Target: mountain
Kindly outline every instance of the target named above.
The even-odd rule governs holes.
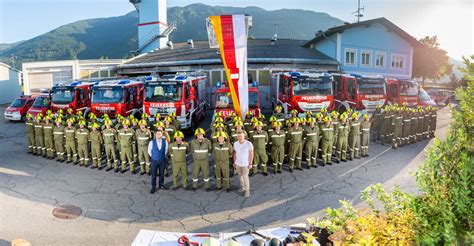
[[[17,60],[16,64],[31,61],[60,60],[65,59],[96,59],[105,56],[109,58],[125,58],[130,57],[130,51],[137,49],[137,35],[138,14],[134,11],[125,15],[116,17],[83,20],[62,26],[44,34],[28,40],[13,44],[0,44],[0,60],[9,63],[13,54]],[[219,6],[210,6],[202,4],[193,4],[183,7],[174,7],[168,8],[168,21],[177,23],[178,29],[171,34],[170,39],[174,42],[181,42],[189,39],[200,40],[207,40],[207,34],[205,20],[209,15],[234,14],[250,14],[253,18],[253,27],[249,35],[258,38],[271,38],[277,29],[279,38],[303,39],[307,40],[313,37],[318,30],[326,30],[327,28],[343,24],[343,21],[325,13],[294,9],[285,9],[270,11],[261,8],[253,7],[242,8]]]

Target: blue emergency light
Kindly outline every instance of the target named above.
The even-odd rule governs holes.
[[[184,75],[180,75],[182,76],[178,76],[177,75],[176,80],[184,80],[188,77]]]
[[[252,86],[253,87],[257,87],[258,85],[257,81],[253,81]]]
[[[359,78],[359,79],[363,77],[361,74],[353,73],[349,74],[354,77]]]
[[[298,72],[290,72],[289,74],[292,76],[299,76],[302,75]]]
[[[70,86],[76,86],[81,84],[83,82],[79,81],[76,81],[72,83],[71,82]]]
[[[219,82],[216,82],[216,87],[219,88],[221,87],[221,82],[217,81]]]
[[[130,82],[130,80],[121,80],[118,84],[122,85],[125,84],[129,84]]]
[[[149,81],[153,80],[153,77],[151,76],[147,76],[146,75],[145,80]]]

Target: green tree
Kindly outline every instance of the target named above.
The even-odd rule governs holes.
[[[445,75],[452,73],[452,66],[447,59],[449,58],[446,51],[440,48],[438,41],[437,36],[429,37],[427,36],[418,40],[422,45],[422,46],[414,49],[413,60],[413,77],[418,78],[422,78],[422,83],[424,83],[425,79],[438,79]]]

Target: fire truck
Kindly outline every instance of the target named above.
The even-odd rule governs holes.
[[[418,99],[420,92],[420,88],[418,84],[413,80],[391,79],[387,79],[387,105],[391,105],[396,103],[400,105],[406,101],[408,107],[414,107],[418,105]]]
[[[181,125],[181,129],[186,129],[192,131],[196,128],[198,122],[205,118],[206,108],[206,104],[208,103],[207,90],[209,86],[206,74],[194,72],[196,73],[182,73],[162,75],[160,78],[149,76],[145,78],[143,102],[143,111],[152,117],[158,113],[165,117],[171,113],[175,113]]]
[[[313,112],[320,111],[323,107],[331,111],[334,107],[333,84],[333,76],[324,72],[286,72],[284,73],[280,73],[272,74],[272,82],[271,86],[272,102],[273,106],[278,105],[282,106],[285,114],[289,114],[292,109],[297,109],[300,114],[302,114],[307,111],[311,111]]]
[[[65,84],[61,83],[52,87],[51,93],[52,99],[52,109],[54,113],[59,109],[67,110],[67,108],[72,108],[74,113],[82,111],[85,117],[89,113],[90,109],[91,101],[91,89],[94,84],[94,82],[75,81]]]
[[[383,106],[386,101],[386,80],[381,76],[370,76],[355,74],[349,74],[333,73],[334,81],[334,87],[335,107],[337,111],[342,112],[350,108],[357,110],[365,110],[371,112],[375,110],[376,106]]]
[[[227,117],[231,112],[235,112],[230,89],[226,84],[221,84],[219,81],[216,85],[216,90],[214,94],[214,113],[219,112],[223,117]],[[252,113],[253,115],[258,117],[261,113],[260,106],[260,98],[258,86],[256,82],[251,82],[253,83],[249,83],[248,93],[249,107],[248,111]]]
[[[97,117],[107,113],[110,118],[115,118],[119,114],[123,116],[133,115],[138,117],[141,114],[143,102],[143,97],[142,97],[144,85],[143,81],[126,79],[120,80],[106,80],[95,83],[92,87],[91,110]]]
[[[35,117],[38,113],[42,113],[44,117],[45,116],[47,111],[51,108],[51,96],[49,92],[45,91],[41,91],[41,93],[37,96],[28,112],[30,114]]]

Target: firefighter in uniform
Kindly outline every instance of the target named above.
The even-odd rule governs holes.
[[[431,113],[430,106],[427,106],[424,111],[425,112],[424,116],[423,133],[423,137],[424,139],[428,139],[429,137],[429,130],[431,122],[431,118],[430,111]]]
[[[378,139],[380,130],[382,113],[381,110],[381,106],[379,105],[377,105],[374,112],[372,116],[371,123],[372,127],[371,128],[371,136],[372,140],[377,141]]]
[[[27,139],[28,145],[28,153],[31,154],[35,154],[36,152],[36,148],[35,143],[36,145],[35,138],[35,124],[33,118],[33,117],[29,112],[26,116],[27,119],[25,124],[26,124]]]
[[[64,156],[65,152],[64,153],[65,140],[64,142],[65,137],[64,132],[65,128],[62,124],[62,122],[61,118],[57,118],[55,122],[56,124],[53,129],[54,140],[56,155],[57,153],[57,161],[64,162],[65,160]]]
[[[303,130],[299,125],[300,121],[299,118],[293,118],[293,123],[294,125],[288,130],[288,134],[287,138],[289,145],[289,153],[290,165],[289,169],[291,173],[292,172],[295,165],[295,158],[296,160],[296,167],[298,170],[302,170],[301,165],[302,154],[303,142]]]
[[[132,149],[132,145],[135,140],[135,135],[133,129],[129,129],[130,121],[126,119],[122,121],[123,128],[118,131],[118,141],[120,145],[120,149],[121,167],[121,173],[125,173],[127,170],[127,165],[130,166],[131,173],[134,174],[136,173],[135,167],[135,163],[133,161]]]
[[[79,129],[76,130],[76,136],[78,147],[77,145],[77,150],[80,162],[80,165],[83,166],[88,167],[89,165],[89,150],[88,146],[89,138],[89,132],[87,128],[85,128],[86,123],[84,120],[80,120],[79,123]]]
[[[34,124],[35,130],[35,139],[36,155],[41,155],[46,156],[46,153],[44,145],[44,139],[43,126],[41,113],[39,113],[36,117],[36,123]]]
[[[392,124],[394,131],[393,130],[392,141],[392,147],[395,148],[396,148],[401,145],[402,129],[403,125],[403,117],[401,113],[401,109],[400,108],[396,108],[393,112]]]
[[[149,142],[152,137],[151,131],[147,128],[147,123],[146,121],[142,119],[139,123],[139,127],[140,128],[135,131],[137,144],[138,158],[140,166],[140,170],[141,170],[140,174],[143,175],[146,173],[151,175],[150,164],[151,166],[150,157],[148,154],[148,146]]]
[[[171,112],[170,114],[171,120],[172,118],[172,123],[176,129],[176,130],[180,130],[181,128],[181,124],[179,120],[177,120],[176,115],[176,113],[175,112]]]
[[[97,168],[100,170],[104,169],[103,168],[101,164],[102,156],[102,149],[101,149],[103,142],[102,134],[99,130],[100,126],[97,122],[93,122],[91,126],[91,132],[89,133],[89,137],[91,144],[91,150],[92,164],[93,164],[91,168],[93,169]]]
[[[205,130],[201,128],[197,128],[195,132],[196,139],[192,140],[191,146],[193,153],[193,192],[198,188],[198,180],[199,174],[202,170],[202,174],[205,184],[206,191],[210,191],[210,180],[209,176],[210,172],[209,167],[209,156],[211,155],[212,147],[211,141],[205,138]]]
[[[353,112],[351,117],[352,121],[350,122],[349,143],[349,150],[350,160],[352,160],[355,158],[360,158],[359,152],[360,142],[360,134],[361,136],[360,128],[361,128],[359,119],[359,115],[357,112]]]
[[[74,163],[75,166],[77,163],[76,139],[76,128],[73,126],[74,120],[72,117],[67,120],[67,127],[65,127],[64,132],[65,140],[66,142],[65,147],[67,154],[67,163],[75,162]]]
[[[271,133],[269,139],[270,139],[271,151],[271,158],[273,162],[273,172],[274,174],[279,173],[281,173],[282,166],[284,158],[285,153],[286,133],[281,129],[282,125],[282,122],[277,120],[273,122],[273,125],[274,129]]]
[[[237,136],[237,132],[242,131],[244,134],[246,140],[248,137],[247,133],[244,129],[244,126],[242,121],[239,120],[234,123],[235,128],[231,133],[231,139],[232,143],[238,141]]]
[[[416,109],[412,109],[411,118],[411,129],[410,127],[411,135],[411,143],[415,143],[417,139],[418,120],[418,113]]]
[[[340,123],[338,127],[338,136],[336,152],[336,163],[340,163],[341,160],[345,162],[348,160],[346,160],[347,156],[348,138],[350,127],[348,122],[347,121],[347,113],[343,112],[340,116]]]
[[[323,161],[323,166],[327,164],[332,164],[332,149],[333,135],[334,133],[333,128],[331,123],[331,119],[329,116],[325,116],[323,120],[324,124],[321,129],[321,133],[322,137],[321,142],[321,154]]]
[[[308,118],[307,121],[309,125],[308,126],[304,131],[304,136],[305,142],[304,151],[306,154],[307,168],[309,169],[312,167],[317,167],[317,158],[319,145],[320,135],[320,130],[318,126],[317,126],[314,118]]]
[[[430,138],[434,138],[435,136],[436,127],[437,123],[437,111],[436,107],[432,107],[431,110],[431,115],[430,113],[431,118],[430,123],[430,131],[429,136]]]
[[[216,168],[215,167],[216,181],[216,188],[221,190],[221,180],[227,192],[230,192],[230,176],[229,178],[230,171],[229,169],[230,165],[230,161],[229,161],[232,156],[233,152],[233,148],[231,144],[227,141],[228,137],[224,130],[217,133],[217,142],[213,144],[213,155]]]
[[[116,128],[112,128],[112,121],[110,120],[105,120],[104,122],[105,128],[102,132],[103,136],[105,151],[107,159],[107,168],[106,170],[107,172],[115,168],[115,172],[119,171],[118,165],[118,161],[116,153],[115,143],[117,142],[117,130],[114,129]],[[112,166],[112,161],[114,166],[113,168]]]
[[[417,137],[417,141],[419,141],[423,140],[424,116],[424,112],[423,108],[419,107],[418,112],[418,120]]]
[[[133,161],[132,160],[134,167],[138,162],[137,143],[136,138],[135,137],[134,139],[131,146],[132,151]],[[133,117],[135,116],[131,115],[129,117],[131,125],[129,128],[131,129],[134,134],[138,128],[138,120]]]
[[[286,116],[283,112],[282,114],[282,108],[283,110],[282,106],[278,105],[276,107],[275,105],[275,110],[272,116],[273,116],[277,119],[276,120],[282,123],[285,121]]]
[[[370,136],[370,134],[371,122],[368,114],[364,114],[363,121],[361,124],[361,155],[362,157],[366,157],[369,156],[368,151]]]
[[[263,122],[259,121],[254,122],[255,130],[250,136],[250,139],[254,147],[253,165],[249,175],[252,176],[258,173],[258,165],[260,165],[262,170],[262,174],[266,176],[268,175],[267,171],[267,167],[268,157],[266,151],[266,146],[268,142],[268,136],[267,132],[263,131]]]
[[[403,110],[403,117],[402,136],[402,142],[401,146],[403,146],[409,144],[410,135],[411,123],[411,119],[410,112],[408,108],[404,107]]]
[[[380,122],[380,126],[379,137],[382,145],[383,145],[389,142],[388,139],[390,139],[391,141],[390,135],[391,137],[390,130],[392,122],[391,123],[392,119],[391,115],[390,108],[388,105],[386,105],[383,112],[381,116]]]
[[[331,121],[333,128],[334,133],[333,134],[332,152],[332,154],[335,154],[337,144],[338,136],[338,132],[339,120],[338,122],[339,113],[336,111],[332,111],[331,113],[331,117],[332,117]]]
[[[165,132],[167,133],[170,138],[174,137],[174,133],[179,129],[175,127],[176,126],[172,124],[173,120],[172,121],[171,117],[166,117],[164,121],[165,126],[164,127]]]
[[[178,188],[178,182],[179,174],[181,171],[182,179],[182,183],[183,189],[187,189],[188,182],[187,181],[188,171],[186,163],[186,156],[190,153],[190,149],[188,143],[183,141],[184,139],[184,134],[180,131],[176,131],[173,136],[175,141],[170,144],[169,149],[172,168],[173,184],[172,189],[175,190]]]
[[[211,137],[211,143],[213,143],[213,144],[218,142],[217,135],[217,133],[221,131],[226,131],[224,130],[225,128],[223,123],[217,123],[215,126],[215,130],[212,132]]]

